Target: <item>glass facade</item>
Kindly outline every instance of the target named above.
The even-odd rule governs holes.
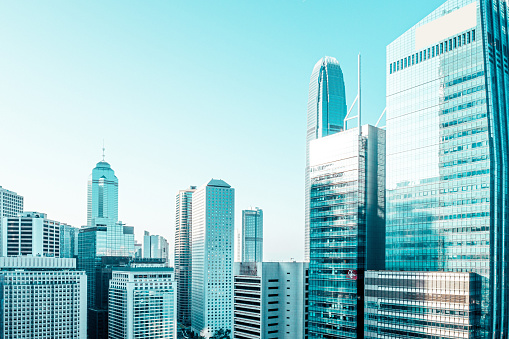
[[[482,276],[480,334],[484,338],[504,338],[509,334],[508,283],[507,265],[509,260],[508,243],[508,136],[507,105],[508,71],[507,3],[503,1],[479,0],[449,0],[398,38],[387,47],[387,268],[391,270],[425,271],[475,272]]]
[[[242,211],[242,262],[263,262],[263,211],[256,207],[255,209]]]
[[[310,142],[310,177],[311,181],[310,202],[309,320],[308,325],[309,338],[362,338],[364,313],[363,300],[363,274],[366,269],[384,269],[384,247],[385,171],[385,131],[371,126],[362,126],[362,133],[356,128]]]
[[[480,313],[480,301],[481,283],[479,275],[472,273],[375,271],[367,271],[365,275],[365,339],[392,338],[467,338],[471,339],[478,338],[477,329]]]
[[[305,261],[309,260],[309,195],[310,186],[309,169],[309,143],[313,140],[327,136],[338,132],[343,129],[343,123],[347,112],[346,107],[346,100],[344,80],[342,71],[338,61],[332,57],[324,57],[317,62],[314,67],[310,78],[307,120],[306,154],[305,195],[305,207],[306,211],[305,228]]]
[[[60,258],[77,258],[78,254],[78,237],[79,229],[69,225],[61,224],[60,227]]]
[[[179,191],[176,197],[176,218],[175,241],[175,268],[176,280],[178,281],[177,316],[178,323],[187,326],[191,326],[191,282],[192,274],[191,270],[192,266],[191,247],[191,231],[192,209],[192,195],[196,190],[196,186],[192,186],[188,189]]]
[[[118,180],[113,170],[109,164],[103,160],[99,162],[93,170],[91,175],[89,176],[87,198],[87,225],[92,226],[99,224],[111,225],[118,221]]]

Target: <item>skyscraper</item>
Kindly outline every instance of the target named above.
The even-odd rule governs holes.
[[[16,193],[3,188],[0,185],[0,219],[4,217],[15,217],[19,214],[23,212],[24,198]]]
[[[192,287],[191,328],[194,333],[201,333],[205,336],[214,334],[218,329],[232,330],[233,312],[233,273],[234,251],[234,189],[224,181],[212,179],[194,192],[192,198]]]
[[[168,255],[169,245],[167,241],[164,237],[157,235],[149,235],[151,234],[145,230],[144,236],[143,253],[143,258],[155,258],[164,259],[169,266],[169,257]]]
[[[24,212],[15,217],[3,218],[1,231],[2,247],[2,256],[17,256],[22,255],[49,256],[60,257],[60,228],[62,224],[60,222],[48,219],[46,213],[32,212]]]
[[[0,257],[0,292],[2,304],[2,312],[0,312],[0,338],[67,339],[87,339],[87,316],[86,277],[84,271],[76,271],[76,259],[66,258],[34,257],[21,256],[23,257]]]
[[[196,186],[190,186],[189,188],[178,192],[176,198],[176,220],[175,243],[175,270],[178,292],[177,319],[180,324],[187,326],[191,326],[191,290],[192,286],[191,282],[192,274],[191,275],[192,261],[191,247],[192,243],[191,236],[192,227],[191,223],[192,219],[192,195],[196,190]]]
[[[387,238],[386,259],[387,269],[409,271],[475,272],[481,276],[481,305],[480,338],[506,338],[509,334],[509,280],[507,243],[509,214],[507,201],[509,185],[508,138],[508,77],[507,2],[486,0],[449,0],[387,46]]]
[[[243,210],[242,213],[242,262],[263,262],[263,211],[257,207],[253,209]]]
[[[317,62],[314,67],[310,78],[307,120],[306,155],[305,190],[305,260],[309,261],[309,197],[310,189],[309,166],[309,143],[313,140],[320,138],[339,132],[344,128],[343,124],[347,113],[346,104],[345,86],[342,71],[338,61],[332,57],[324,57]]]
[[[384,246],[385,226],[384,219],[385,197],[385,131],[366,124],[360,131],[357,127],[310,142],[310,217],[309,308],[308,332],[310,338],[336,339],[341,338],[363,338],[364,309],[363,300],[363,280],[365,269],[384,269]]]
[[[104,159],[98,163],[89,177],[88,183],[87,206],[87,226],[94,226],[97,224],[112,225],[118,221],[118,180],[114,172],[109,163],[105,162]]]
[[[153,339],[177,339],[177,323],[176,318],[177,298],[176,289],[177,285],[175,281],[173,268],[167,267],[165,263],[132,263],[124,267],[113,267],[109,288],[109,302],[108,313],[109,339],[132,339],[136,338]]]
[[[77,258],[78,254],[78,238],[79,228],[74,227],[66,224],[60,224],[60,258]]]

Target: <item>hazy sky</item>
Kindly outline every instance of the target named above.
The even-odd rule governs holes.
[[[211,178],[222,178],[236,189],[236,227],[241,227],[241,209],[256,205],[264,210],[264,255],[267,260],[303,260],[304,232],[304,178],[306,119],[309,78],[314,64],[325,55],[337,57],[344,72],[348,106],[354,100],[357,88],[357,54],[361,52],[363,60],[363,123],[374,124],[385,106],[385,46],[441,4],[443,0],[409,1],[315,1],[0,1],[0,185],[25,196],[25,209],[48,213],[49,218],[79,226],[86,224],[86,184],[92,169],[101,158],[102,139],[106,144],[106,157],[119,179],[119,218],[134,228],[139,241],[144,230],[165,236],[172,245],[174,236],[176,192],[191,185],[201,185]]]

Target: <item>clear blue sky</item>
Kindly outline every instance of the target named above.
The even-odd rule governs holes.
[[[134,227],[138,240],[144,230],[163,235],[173,243],[176,191],[192,185],[201,185],[211,178],[221,178],[236,188],[236,227],[240,226],[241,209],[256,205],[264,209],[265,235],[265,258],[269,260],[303,259],[304,236],[304,180],[306,113],[309,79],[314,63],[324,55],[336,56],[344,72],[349,106],[357,93],[357,54],[361,52],[363,59],[363,123],[374,123],[385,106],[385,46],[441,4],[444,0],[408,1],[324,1],[0,1],[0,185],[25,196],[25,209],[46,212],[50,218],[78,226],[86,224],[86,182],[92,169],[101,158],[102,139],[106,142],[106,157],[119,177],[119,218]]]

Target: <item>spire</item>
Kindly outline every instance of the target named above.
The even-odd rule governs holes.
[[[103,141],[103,145],[102,152],[103,150],[102,157],[102,161],[105,161],[105,151],[104,138]]]

